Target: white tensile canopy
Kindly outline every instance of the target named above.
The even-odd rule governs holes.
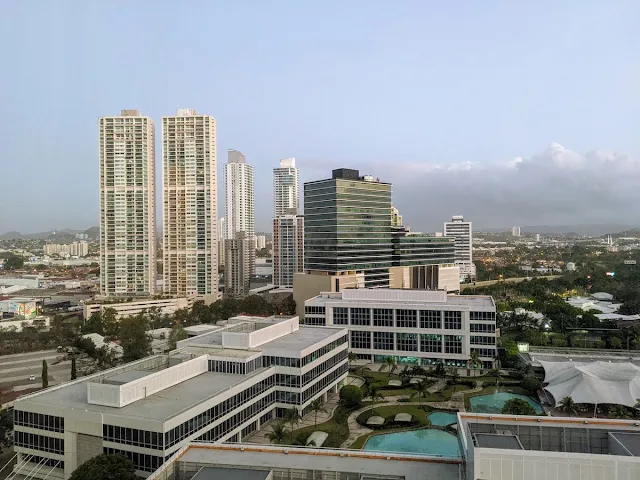
[[[587,363],[575,362],[552,362],[540,361],[541,366],[545,369],[544,389],[552,395],[557,405],[565,397],[570,396],[575,403],[598,404],[614,404],[634,407],[640,398],[640,367],[630,363],[613,363],[600,361]]]

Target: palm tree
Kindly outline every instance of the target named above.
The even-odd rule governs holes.
[[[272,430],[267,436],[270,442],[277,444],[281,444],[285,443],[286,439],[286,430],[284,422],[278,422],[272,426]]]
[[[317,426],[317,417],[318,413],[328,413],[326,407],[325,409],[324,403],[322,398],[316,398],[309,406],[309,410],[315,414],[314,421],[314,426]]]
[[[470,370],[482,366],[482,363],[480,359],[479,354],[477,350],[472,350],[469,360],[467,362],[467,366],[469,370],[468,372],[468,376],[472,376]]]
[[[385,363],[387,366],[389,373],[393,373],[395,370],[397,366],[397,362],[394,356],[389,356],[385,358]]]
[[[291,407],[285,411],[285,417],[284,415],[285,420],[290,424],[291,428],[291,444],[293,444],[293,436],[294,426],[298,424],[301,418],[299,411],[295,407]]]
[[[420,402],[429,395],[428,389],[430,386],[429,382],[425,379],[424,379],[417,383],[413,385],[414,391],[410,394],[410,399],[417,395],[418,397],[418,401]]]
[[[559,403],[560,410],[565,413],[568,413],[571,418],[572,414],[577,414],[577,409],[576,404],[572,398],[571,396],[565,396]]]
[[[631,418],[629,414],[629,413],[625,407],[620,405],[616,405],[612,410],[612,413],[615,418],[622,419],[626,419]]]
[[[460,375],[457,367],[451,367],[448,372],[452,379],[453,384],[456,384],[459,379]]]
[[[384,399],[383,395],[376,386],[372,386],[370,389],[369,394],[375,411],[375,403]]]
[[[348,363],[351,364],[357,360],[357,354],[353,352],[349,352],[348,355]]]
[[[490,374],[492,374],[490,375],[496,378],[496,390],[500,389],[499,388],[499,382],[502,377],[501,376],[501,372],[500,367],[496,365],[493,369],[492,367]]]

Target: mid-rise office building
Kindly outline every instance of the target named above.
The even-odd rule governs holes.
[[[259,250],[266,248],[266,244],[267,240],[265,235],[256,235],[256,249]]]
[[[164,293],[177,296],[198,295],[212,295],[217,298],[218,286],[217,257],[217,172],[216,149],[216,121],[211,115],[198,114],[194,109],[179,109],[177,116],[162,117],[163,175],[164,201],[164,242],[163,246],[164,264]]]
[[[273,219],[273,245],[272,249],[273,255],[273,285],[280,287],[293,287],[294,278],[295,274],[303,272],[304,252],[304,217],[300,215],[281,215]]]
[[[339,293],[324,293],[305,302],[305,314],[304,321],[305,325],[339,326],[349,329],[350,351],[354,352],[361,358],[381,363],[389,356],[395,357],[402,364],[418,364],[430,367],[442,362],[445,366],[466,367],[472,351],[477,352],[484,368],[492,368],[496,354],[496,306],[491,296],[455,296],[436,291],[389,289],[346,289]]]
[[[154,126],[152,119],[135,110],[123,110],[120,116],[101,117],[99,121],[99,138],[100,252],[100,287],[102,296],[146,296],[154,293],[156,284],[155,239],[155,149]]]
[[[311,274],[330,275],[346,274],[350,272],[363,273],[365,285],[370,286],[388,287],[392,253],[391,238],[392,234],[391,221],[391,184],[382,182],[370,176],[363,176],[356,170],[342,168],[334,170],[330,179],[308,182],[304,186],[305,232],[305,270]]]
[[[295,158],[289,158],[281,160],[279,168],[274,168],[273,173],[273,186],[274,218],[282,215],[297,214],[299,211],[299,175],[298,170],[295,166]]]
[[[460,268],[460,277],[461,281],[467,281],[476,277],[476,269],[473,260],[473,249],[472,251],[473,233],[472,222],[464,220],[463,215],[453,215],[451,222],[444,222],[444,236],[455,238],[455,247],[456,253],[455,264]]]
[[[14,403],[15,449],[18,456],[15,472],[43,479],[67,479],[79,465],[102,453],[125,455],[133,461],[138,474],[146,477],[191,442],[239,442],[271,419],[284,416],[286,409],[295,408],[303,415],[309,413],[310,402],[336,392],[348,374],[347,331],[341,328],[299,327],[298,317],[234,317],[225,327],[178,342],[178,348],[167,355],[157,355],[21,397]]]
[[[254,240],[247,237],[245,232],[237,232],[234,239],[224,239],[225,259],[224,283],[225,285],[224,293],[226,297],[241,297],[247,295],[250,289],[250,280],[255,270],[255,257]]]

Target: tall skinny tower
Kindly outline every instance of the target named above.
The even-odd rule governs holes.
[[[246,238],[253,239],[255,235],[255,212],[254,173],[253,166],[246,162],[246,157],[238,150],[228,149],[228,161],[225,167],[225,215],[226,239],[234,239],[238,232],[245,232]]]
[[[299,175],[298,170],[295,166],[295,158],[281,159],[279,168],[274,168],[273,172],[274,210],[274,217],[285,215],[298,214],[299,208]]]
[[[217,243],[216,122],[214,117],[198,113],[192,109],[179,109],[177,116],[162,117],[163,180],[164,194],[164,293],[172,295],[214,295],[217,299],[218,287],[217,258]]]
[[[107,296],[146,296],[155,293],[156,275],[155,246],[155,158],[154,125],[152,119],[135,110],[122,110],[120,116],[101,117],[99,121],[100,201],[100,266],[101,294]]]

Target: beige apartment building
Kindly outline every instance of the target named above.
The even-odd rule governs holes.
[[[136,110],[122,110],[121,115],[99,118],[100,246],[100,266],[101,294],[107,296],[147,296],[155,293],[156,276],[155,253],[155,152],[154,125],[151,117],[143,116]]]
[[[162,117],[163,186],[164,190],[163,208],[164,246],[164,293],[179,296],[194,295],[217,295],[218,289],[217,258],[217,200],[216,125],[215,118],[209,115],[199,114],[194,109],[180,109],[176,115]]]

